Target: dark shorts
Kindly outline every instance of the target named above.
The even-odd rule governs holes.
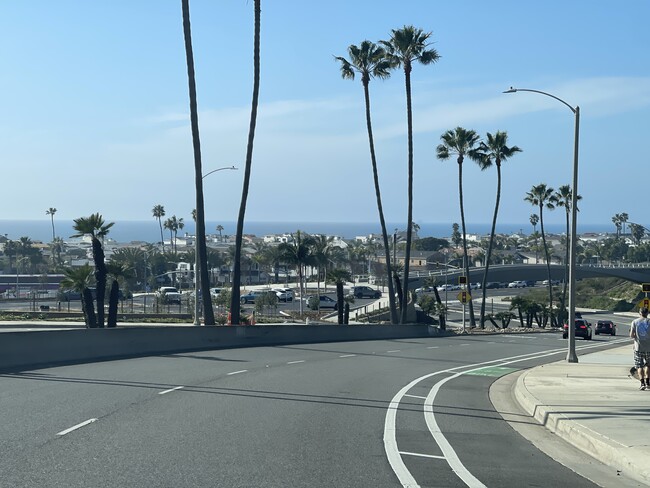
[[[634,363],[636,368],[640,368],[646,366],[650,366],[650,352],[644,352],[634,351]]]

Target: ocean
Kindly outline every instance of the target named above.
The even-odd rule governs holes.
[[[260,237],[270,234],[292,233],[299,230],[312,234],[336,235],[348,239],[352,239],[357,236],[366,236],[370,234],[380,234],[381,230],[378,222],[314,222],[306,223],[282,221],[272,222],[253,222],[245,222],[244,233]],[[158,221],[153,219],[145,221],[115,221],[115,225],[110,230],[108,237],[118,242],[126,243],[134,241],[160,242],[160,230]],[[35,241],[50,242],[52,238],[51,220],[0,220],[0,234],[14,240],[25,236]],[[418,233],[419,237],[430,237],[449,238],[452,232],[452,223],[419,223],[420,229]],[[236,230],[236,222],[225,222],[207,221],[205,233],[218,235],[217,225],[223,226],[222,235],[233,235]],[[522,233],[527,234],[532,233],[532,225],[528,224],[497,224],[497,232],[504,234]],[[59,220],[55,217],[54,222],[56,235],[65,240],[74,234],[73,221]],[[597,233],[614,232],[614,226],[610,224],[579,224],[578,233],[593,232]],[[467,227],[467,233],[489,235],[491,223],[469,223]],[[547,224],[544,229],[548,233],[563,234],[566,230],[564,224]],[[178,232],[179,236],[194,233],[194,222],[190,221]],[[405,229],[404,223],[387,223],[387,230],[392,234],[395,229],[400,231]],[[163,229],[164,238],[169,239],[169,232]]]

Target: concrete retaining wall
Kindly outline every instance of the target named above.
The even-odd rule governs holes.
[[[126,357],[131,357],[210,349],[309,343],[427,337],[431,335],[437,335],[437,329],[423,325],[356,325],[352,326],[322,325],[303,326],[299,325],[261,326],[169,327],[158,327],[41,331],[7,332],[0,334],[0,370],[14,370],[49,366],[57,364],[88,362]]]

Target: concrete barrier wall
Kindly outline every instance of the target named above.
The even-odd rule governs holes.
[[[265,326],[169,327],[156,327],[43,331],[8,332],[0,334],[0,370],[15,370],[55,365],[180,352],[226,348],[366,340],[375,340],[424,337],[437,334],[437,330],[425,325],[359,325],[349,326],[327,325],[287,325]]]

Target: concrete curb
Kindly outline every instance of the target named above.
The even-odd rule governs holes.
[[[521,406],[527,412],[538,422],[546,428],[580,450],[606,464],[645,484],[650,485],[650,473],[649,464],[645,453],[637,448],[624,445],[597,432],[581,424],[561,411],[555,409],[550,405],[546,405],[532,393],[526,384],[528,378],[536,369],[525,371],[518,379],[514,388],[514,397]],[[640,423],[639,428],[643,427]]]

